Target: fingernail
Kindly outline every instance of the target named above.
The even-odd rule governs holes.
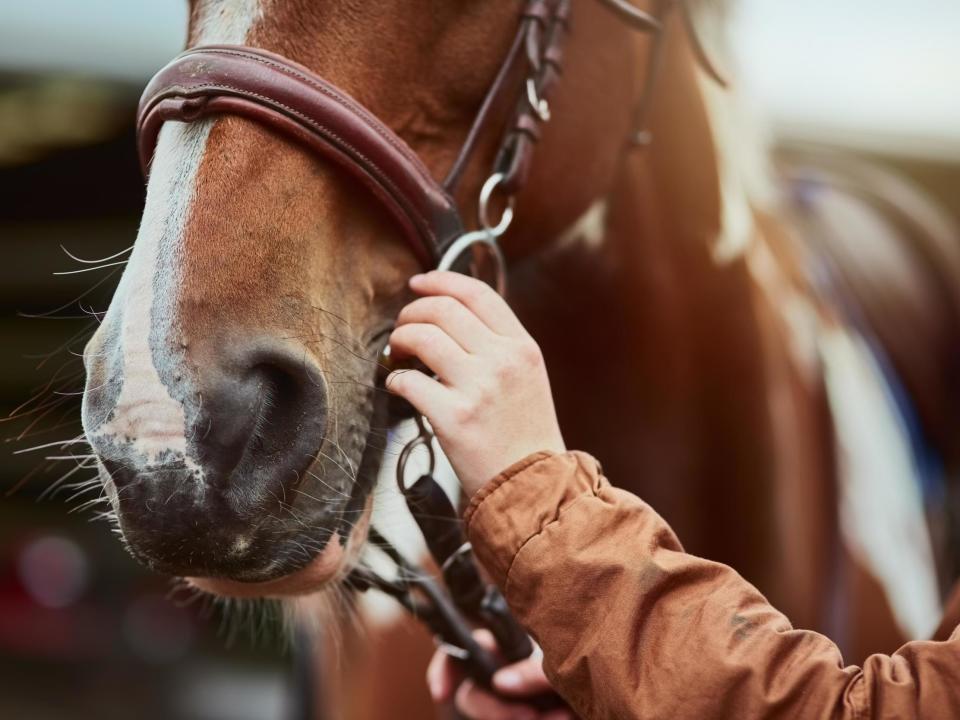
[[[410,277],[409,283],[410,282],[412,284],[420,282],[425,276],[426,275],[422,273],[418,273]]]
[[[494,677],[494,681],[497,686],[505,690],[514,690],[519,688],[522,683],[522,678],[517,672],[509,670],[503,670],[496,673]]]

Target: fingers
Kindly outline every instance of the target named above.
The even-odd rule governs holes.
[[[489,651],[493,652],[497,652],[498,649],[496,640],[493,634],[489,629],[483,628],[477,628],[472,634],[474,638],[480,646]]]
[[[515,696],[514,701],[507,697],[499,697],[464,678],[464,674],[457,662],[440,649],[434,654],[427,671],[427,681],[433,701],[438,704],[448,703],[453,699],[460,714],[470,720],[576,720],[574,713],[565,707],[542,713],[523,702],[523,698],[532,696],[552,690],[541,669],[539,658],[521,661],[499,671],[494,677],[494,689],[502,694]],[[481,646],[492,651],[496,649],[496,643],[491,633],[484,629],[474,631],[474,637]],[[510,673],[517,677],[511,680]]]
[[[434,702],[440,704],[449,702],[452,698],[456,689],[463,677],[456,664],[444,650],[437,650],[432,657],[427,670],[427,682],[431,697]]]
[[[421,414],[430,418],[441,417],[452,404],[450,397],[451,391],[432,378],[417,370],[396,370],[387,377],[385,384],[386,389],[404,398]]]
[[[433,700],[438,703],[447,702],[452,698],[457,686],[461,683],[465,675],[459,665],[444,650],[437,650],[431,659],[427,672],[427,681]],[[494,637],[488,629],[478,629],[473,632],[473,636],[480,646],[494,653],[497,647]]]
[[[518,697],[535,695],[553,689],[542,669],[542,664],[539,659],[529,658],[502,669],[495,674],[493,680],[494,689],[508,696]]]
[[[467,679],[461,684],[456,692],[455,703],[459,712],[471,720],[537,720],[539,714],[536,710],[529,706],[517,703],[512,703],[496,697],[488,691],[479,687],[471,680]]]
[[[475,685],[471,680],[465,680],[456,693],[456,708],[462,715],[471,720],[577,720],[576,716],[572,710],[565,707],[556,709],[542,714],[533,707],[519,703],[514,703],[500,699]]]
[[[544,715],[539,720],[577,720],[577,717],[572,710],[565,708],[551,711]]]
[[[474,353],[486,347],[496,336],[479,318],[457,299],[447,296],[426,296],[418,299],[406,306],[398,316],[397,325],[400,326],[411,323],[436,325],[449,335],[454,341],[469,353]]]
[[[502,297],[488,285],[476,279],[459,273],[438,271],[434,271],[411,278],[410,287],[419,295],[447,295],[453,297],[474,313],[485,325],[498,334],[513,337],[521,337],[526,335],[526,331]]]
[[[389,340],[391,351],[400,356],[415,356],[441,378],[449,383],[457,383],[465,378],[469,372],[469,354],[438,326],[424,323],[411,323],[397,327],[392,333]]]

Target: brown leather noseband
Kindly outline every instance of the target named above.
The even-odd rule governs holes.
[[[512,220],[512,199],[525,182],[542,123],[549,120],[548,93],[560,76],[563,42],[568,29],[571,0],[526,0],[515,38],[499,72],[481,106],[458,157],[442,184],[435,179],[407,144],[359,102],[308,69],[272,52],[243,46],[203,46],[187,50],[158,72],[145,89],[138,113],[138,147],[143,171],[148,172],[161,126],[168,121],[190,122],[218,115],[238,115],[259,123],[333,162],[362,182],[391,214],[424,267],[449,267],[461,252],[476,243],[489,246],[502,266],[496,240]],[[480,138],[489,124],[498,99],[517,82],[519,61],[525,62],[517,102],[503,133],[493,170],[481,192],[478,229],[468,233],[453,194]],[[625,0],[601,0],[638,29],[655,32],[654,59],[659,55],[662,35],[660,21],[630,6]],[[503,216],[496,224],[489,219],[487,207],[495,191],[508,202]],[[641,115],[653,85],[650,80],[637,116]]]
[[[205,46],[186,51],[158,73],[145,90],[139,113],[139,153],[144,170],[149,166],[160,128],[168,119],[188,122],[212,115],[238,115],[260,123],[340,165],[368,187],[396,220],[425,265],[433,262],[432,249],[440,249],[463,232],[459,214],[450,196],[437,184],[411,149],[380,121],[350,97],[300,65],[263,50],[229,46]]]

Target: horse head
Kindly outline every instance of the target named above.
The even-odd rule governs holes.
[[[371,485],[383,451],[388,425],[386,394],[376,389],[377,359],[407,294],[406,279],[423,267],[380,202],[335,164],[321,161],[295,142],[252,120],[227,114],[190,123],[165,122],[156,138],[141,229],[109,310],[84,353],[87,375],[83,422],[126,544],[137,559],[160,572],[192,578],[200,588],[227,595],[277,595],[308,592],[343,576],[362,545],[372,502]],[[280,54],[308,68],[355,98],[407,143],[437,179],[449,170],[514,38],[524,3],[409,0],[307,2],[300,0],[192,0],[189,43],[247,45]],[[627,31],[619,18],[595,0],[576,1],[562,79],[551,99],[554,119],[544,128],[529,182],[518,198],[518,218],[507,244],[508,255],[521,256],[574,221],[612,182],[646,74],[648,39]],[[475,212],[477,195],[493,161],[501,133],[484,132],[454,197],[467,216]],[[517,97],[512,95],[492,110],[501,128]]]

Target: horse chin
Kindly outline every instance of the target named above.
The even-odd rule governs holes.
[[[218,596],[238,598],[279,598],[306,595],[318,591],[337,577],[343,564],[346,552],[340,541],[339,536],[334,535],[323,550],[319,553],[304,567],[288,575],[268,581],[260,582],[244,582],[220,578],[186,578],[189,584],[204,592]]]
[[[332,536],[322,551],[318,553],[303,567],[289,574],[270,580],[258,582],[247,582],[217,577],[185,577],[188,584],[203,592],[221,597],[240,598],[289,598],[309,595],[321,591],[343,579],[355,562],[361,548],[366,540],[370,512],[364,512],[364,518],[344,541],[338,533]]]

